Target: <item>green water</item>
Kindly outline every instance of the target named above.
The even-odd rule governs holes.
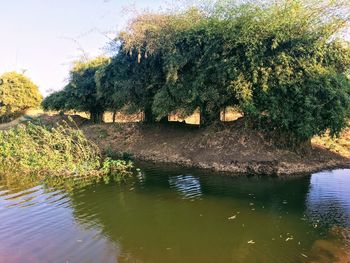
[[[0,180],[0,262],[174,262],[332,262],[336,256],[342,257],[350,253],[347,231],[350,226],[350,170],[341,170],[325,172],[303,177],[288,179],[245,177],[236,177],[180,168],[139,164],[143,173],[123,184],[111,183],[94,185],[69,191],[32,183],[27,185],[10,182],[4,178]],[[337,227],[342,234],[336,237],[330,233]]]

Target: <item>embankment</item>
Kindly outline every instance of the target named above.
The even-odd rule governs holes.
[[[221,172],[278,175],[293,175],[309,173],[327,169],[342,168],[350,168],[350,159],[330,151],[320,146],[315,145],[308,151],[301,153],[276,148],[272,143],[265,140],[262,134],[245,126],[243,121],[239,120],[229,124],[219,125],[201,129],[195,126],[186,125],[181,123],[159,124],[150,125],[135,123],[93,125],[84,123],[80,127],[89,138],[99,145],[103,152],[126,153],[137,159],[158,162],[173,163],[190,167],[210,169]]]

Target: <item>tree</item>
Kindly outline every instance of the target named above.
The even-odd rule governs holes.
[[[164,55],[166,63],[167,82],[157,93],[153,109],[158,114],[162,114],[168,105],[174,105],[177,110],[184,111],[191,115],[195,109],[200,108],[200,122],[201,126],[206,126],[218,121],[220,121],[220,114],[221,110],[228,106],[235,106],[238,102],[235,96],[234,90],[230,89],[232,79],[236,76],[232,69],[232,65],[227,63],[224,34],[223,32],[224,28],[221,22],[215,19],[202,19],[201,21],[178,33],[174,40],[175,48],[171,51],[165,52]]]
[[[39,91],[38,87],[28,78],[22,74],[14,72],[7,72],[0,76],[0,120],[5,121],[9,119],[13,116],[24,113],[27,109],[38,107],[42,100],[42,96]]]
[[[159,76],[148,84],[154,88],[151,103],[152,111],[156,118],[160,119],[175,111],[180,111],[185,115],[190,115],[199,107],[201,111],[201,125],[207,125],[220,119],[220,110],[228,105],[235,104],[234,98],[228,89],[228,82],[226,78],[227,68],[222,57],[223,46],[221,28],[210,20],[206,19],[204,15],[199,9],[194,8],[178,14],[157,14],[147,13],[133,20],[126,33],[121,34],[125,48],[130,52],[137,52],[139,64],[147,64],[146,68]]]
[[[219,118],[220,109],[227,106],[239,106],[246,117],[260,128],[273,130],[281,136],[290,138],[290,143],[297,144],[309,139],[314,135],[323,133],[328,128],[335,135],[346,125],[349,114],[349,80],[346,76],[349,69],[349,48],[338,41],[338,35],[349,22],[350,9],[346,1],[325,1],[303,0],[297,1],[286,0],[272,3],[265,1],[234,4],[230,1],[218,1],[210,8],[190,8],[184,12],[164,13],[145,13],[132,20],[126,32],[121,35],[123,46],[129,53],[136,53],[141,72],[134,74],[140,76],[150,71],[161,77],[149,81],[147,85],[140,85],[141,89],[147,87],[153,87],[149,97],[144,97],[152,106],[153,114],[159,118],[177,110],[189,114],[199,107],[201,111],[201,125],[208,125]],[[142,69],[142,63],[147,66]]]
[[[349,7],[346,3],[327,1],[320,3],[313,1],[291,1],[287,0],[265,6],[252,4],[230,10],[227,16],[227,45],[232,47],[230,53],[233,59],[228,60],[238,77],[232,82],[232,88],[235,92],[241,108],[245,115],[257,124],[259,128],[267,129],[278,135],[287,146],[297,146],[309,140],[315,135],[320,135],[329,129],[333,135],[338,134],[347,124],[350,114],[350,82],[347,73],[350,67],[350,50],[337,35],[349,21]]]
[[[259,129],[268,130],[279,137],[289,146],[299,145],[310,140],[311,136],[323,134],[327,129],[335,136],[346,126],[350,116],[350,82],[349,78],[350,60],[350,46],[341,37],[342,30],[350,23],[350,6],[348,1],[285,0],[277,1],[246,1],[241,4],[236,4],[231,1],[221,0],[204,8],[198,7],[180,11],[159,13],[144,13],[131,20],[125,31],[121,33],[118,39],[118,52],[111,60],[101,59],[94,61],[77,63],[71,72],[70,82],[58,98],[52,100],[51,104],[64,104],[64,108],[89,111],[96,120],[105,109],[114,110],[143,111],[147,123],[166,119],[168,114],[181,111],[184,115],[189,115],[199,108],[201,113],[201,125],[205,126],[220,120],[220,111],[227,106],[234,106],[242,112],[247,120]]]
[[[46,110],[60,111],[69,110],[67,106],[66,108],[66,104],[69,100],[68,93],[63,90],[62,91],[58,91],[53,93],[48,96],[43,100],[42,105],[43,109]]]
[[[78,111],[89,112],[92,122],[98,123],[103,121],[103,115],[106,109],[104,101],[101,100],[97,94],[97,86],[95,80],[95,73],[101,68],[109,63],[109,59],[104,57],[99,57],[92,60],[86,61],[79,61],[75,62],[71,71],[70,74],[69,82],[62,91],[56,92],[46,98],[43,103],[44,109],[59,110],[74,110]]]
[[[138,55],[127,52],[121,47],[117,55],[111,59],[111,63],[106,66],[96,73],[96,81],[98,88],[98,94],[100,99],[105,102],[107,108],[113,111],[119,110],[123,108],[128,113],[143,111],[145,116],[144,121],[150,123],[156,121],[151,107],[155,91],[158,87],[159,83],[162,83],[161,76],[161,70],[159,67],[155,70],[156,62],[152,60],[138,61]]]

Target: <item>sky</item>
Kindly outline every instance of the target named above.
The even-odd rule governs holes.
[[[126,13],[125,10],[134,10],[136,6],[139,11],[146,9],[157,10],[161,8],[171,8],[171,0],[135,0],[131,1],[125,0],[0,0],[0,75],[7,71],[14,71],[23,72],[37,84],[44,96],[55,90],[63,88],[67,80],[70,67],[73,61],[79,59],[85,51],[90,57],[104,54],[108,43],[126,23],[133,13]],[[175,5],[181,0],[172,0]],[[183,1],[188,4],[190,0]],[[347,37],[350,39],[350,32]]]
[[[38,85],[42,93],[46,95],[53,91],[63,88],[67,80],[69,70],[73,61],[80,58],[84,52],[92,57],[106,53],[106,45],[126,23],[133,14],[125,10],[133,10],[135,5],[138,10],[147,9],[157,10],[165,5],[165,1],[159,0],[137,0],[133,1],[123,0],[0,0],[0,75],[5,72],[12,71],[24,72],[32,81]]]

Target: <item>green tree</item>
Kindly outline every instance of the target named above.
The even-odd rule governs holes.
[[[46,109],[57,110],[72,110],[86,112],[90,113],[91,122],[98,123],[103,121],[103,115],[106,110],[105,103],[99,97],[97,93],[97,86],[95,80],[95,73],[101,68],[109,63],[109,59],[104,57],[99,57],[92,60],[86,61],[79,61],[75,62],[71,71],[70,74],[69,82],[62,91],[54,93],[46,98],[43,103],[43,107]]]
[[[63,91],[58,91],[53,93],[48,96],[43,100],[42,105],[43,109],[46,110],[60,111],[69,110],[67,106],[66,108],[66,103],[67,103],[69,99],[68,94],[69,93],[64,91],[66,90],[61,90]]]
[[[161,82],[161,68],[155,69],[156,66],[153,60],[138,61],[138,55],[129,53],[122,48],[121,48],[117,55],[112,58],[111,62],[96,73],[96,80],[98,93],[100,100],[104,101],[106,107],[114,112],[121,109],[129,113],[144,111],[144,122],[154,122],[155,118],[151,108],[155,90],[156,90]]]
[[[137,59],[141,71],[134,76],[141,76],[147,72],[158,74],[161,78],[147,79],[148,85],[140,85],[141,90],[149,86],[153,88],[149,96],[142,97],[152,104],[152,112],[159,118],[179,109],[188,115],[199,107],[201,111],[201,124],[208,125],[219,118],[220,109],[229,105],[238,105],[246,117],[262,128],[267,128],[275,131],[282,137],[290,138],[288,143],[297,144],[309,139],[314,135],[323,133],[327,128],[335,135],[346,125],[349,114],[349,80],[346,76],[349,69],[349,48],[337,37],[349,22],[349,3],[345,1],[284,0],[274,3],[264,1],[235,4],[230,1],[219,1],[210,8],[192,8],[182,12],[157,14],[145,13],[131,21],[130,25],[121,36],[123,47]],[[148,65],[142,69],[142,64]]]
[[[167,110],[168,105],[173,105],[176,111],[182,111],[190,115],[195,109],[200,108],[200,125],[206,126],[220,120],[220,114],[221,110],[228,106],[235,106],[238,102],[235,96],[235,92],[230,88],[232,79],[235,77],[235,73],[232,69],[232,65],[227,63],[224,33],[225,29],[220,21],[206,18],[186,29],[180,31],[174,40],[175,48],[164,53],[164,57],[167,77],[167,83],[157,92],[153,110],[160,115]]]
[[[220,35],[212,33],[214,26],[210,26],[203,13],[194,8],[178,14],[156,14],[148,13],[138,17],[132,21],[127,32],[122,34],[122,40],[127,51],[137,53],[140,67],[144,64],[147,71],[151,71],[158,76],[147,85],[152,88],[151,96],[148,100],[156,119],[166,118],[169,113],[181,111],[185,116],[192,113],[199,107],[201,111],[201,118],[202,124],[207,124],[220,119],[220,109],[225,105],[233,102],[234,97],[230,97],[227,91],[227,86],[222,76],[222,62],[218,60],[222,42]]]
[[[42,100],[42,96],[39,91],[38,87],[28,78],[22,74],[14,72],[7,72],[0,76],[0,121],[6,121],[19,114],[23,114],[26,110],[40,106]]]
[[[288,146],[298,145],[310,140],[311,136],[323,134],[328,128],[332,134],[338,134],[347,124],[350,114],[349,110],[350,106],[350,82],[346,75],[350,67],[350,56],[349,49],[338,36],[349,21],[349,5],[345,2],[325,1],[321,3],[316,1],[291,1],[287,0],[268,5],[251,4],[230,9],[224,9],[227,25],[226,37],[232,59],[228,60],[232,67],[238,74],[232,85],[244,113],[262,128],[271,130]],[[220,18],[223,14],[219,13]]]
[[[124,109],[131,111],[143,111],[147,122],[166,119],[168,114],[181,111],[186,116],[199,108],[201,113],[201,125],[208,125],[220,119],[220,110],[228,106],[236,106],[241,110],[247,120],[254,124],[256,128],[267,130],[276,135],[289,146],[299,145],[310,140],[311,136],[323,134],[327,129],[335,136],[346,126],[350,115],[350,94],[349,85],[350,52],[349,45],[340,37],[343,31],[350,22],[350,7],[348,1],[282,0],[277,2],[263,1],[247,1],[242,4],[222,0],[203,8],[199,7],[177,12],[151,13],[144,13],[131,20],[128,27],[118,37],[118,53],[109,61],[104,59],[91,62],[77,63],[71,73],[70,82],[60,96],[46,99],[53,105],[62,104],[64,108],[88,111],[97,119],[101,112],[107,109],[114,111]]]

